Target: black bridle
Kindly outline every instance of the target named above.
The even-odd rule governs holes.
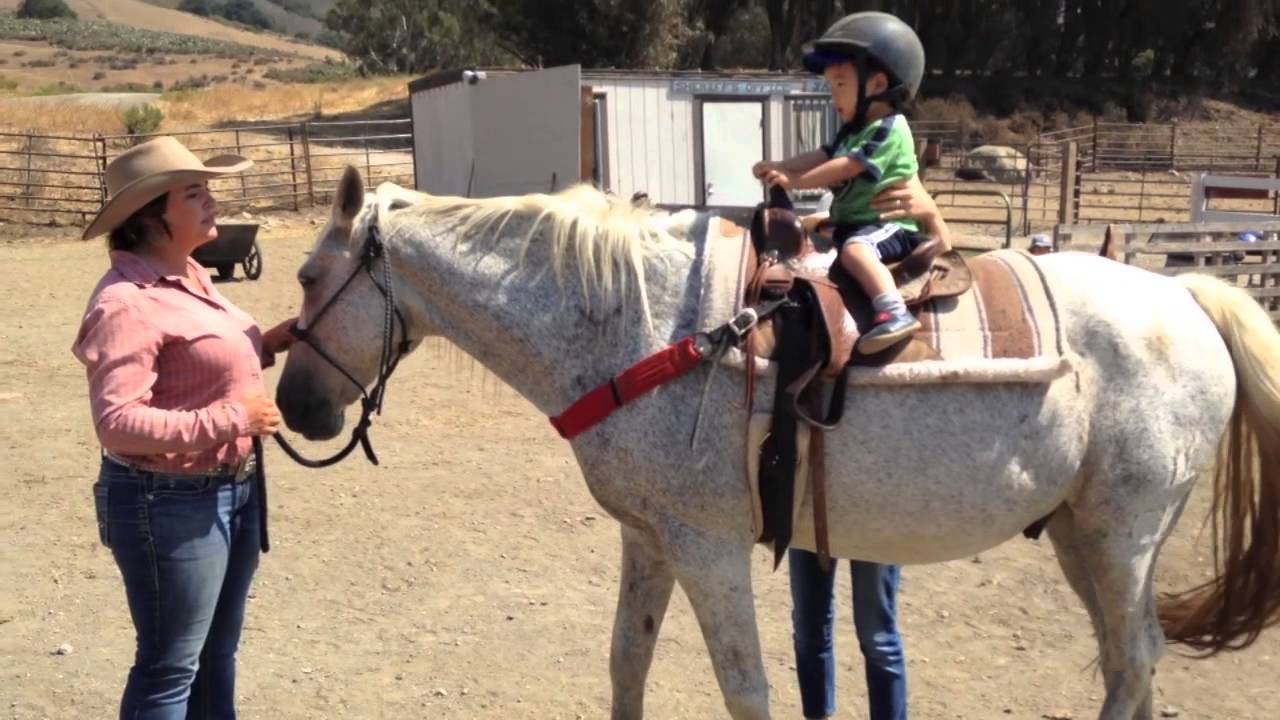
[[[369,462],[375,465],[379,464],[368,436],[373,414],[380,414],[388,380],[403,357],[408,354],[412,346],[403,315],[395,304],[393,283],[389,259],[378,222],[378,215],[375,207],[368,229],[359,264],[340,287],[325,303],[312,319],[307,328],[300,327],[295,323],[290,330],[297,340],[306,343],[314,352],[342,374],[361,391],[361,418],[352,431],[351,438],[345,447],[333,456],[322,460],[311,460],[304,457],[287,442],[279,432],[274,435],[282,450],[296,462],[310,468],[321,468],[335,464],[345,458],[359,442]],[[365,386],[323,349],[313,336],[313,331],[325,314],[361,273],[367,273],[371,282],[383,295],[385,302],[383,338],[377,378],[371,390],[366,390]],[[382,262],[382,283],[378,283],[373,267],[380,258]],[[401,340],[397,347],[394,341],[393,317],[399,325]]]

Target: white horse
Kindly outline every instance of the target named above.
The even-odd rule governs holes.
[[[1102,258],[1067,253],[1039,260],[1058,307],[1065,337],[1074,353],[1072,373],[1045,385],[859,386],[850,395],[844,423],[827,439],[831,546],[837,555],[893,563],[927,563],[964,557],[998,545],[1044,516],[1064,574],[1088,610],[1098,641],[1106,693],[1100,716],[1105,720],[1148,719],[1152,713],[1152,673],[1166,637],[1210,653],[1250,643],[1280,612],[1280,339],[1265,313],[1244,292],[1207,277],[1169,279]],[[424,195],[385,185],[367,196],[357,172],[347,169],[330,220],[298,275],[305,294],[298,324],[329,359],[301,342],[289,353],[276,397],[288,426],[310,438],[334,438],[342,428],[344,411],[378,375],[384,331],[412,347],[425,336],[445,336],[550,416],[620,370],[696,329],[694,249],[649,212],[581,187],[553,195],[468,200]],[[688,443],[707,365],[624,408],[571,443],[593,498],[622,524],[622,572],[610,663],[614,718],[641,718],[645,678],[674,582],[679,582],[697,615],[729,713],[736,719],[770,716],[752,595],[752,503],[744,477],[746,416],[740,372],[715,373],[696,452]],[[1216,579],[1157,609],[1151,581],[1155,562],[1199,475],[1215,468]],[[407,339],[384,306],[388,279]],[[813,528],[797,525],[794,543],[812,550]],[[365,255],[371,236],[385,238],[382,255]],[[757,404],[769,408],[771,388],[759,388]]]

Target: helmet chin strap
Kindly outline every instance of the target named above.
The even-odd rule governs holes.
[[[888,102],[896,106],[901,93],[902,85],[894,85],[879,93],[872,95],[867,95],[867,86],[869,79],[871,65],[865,52],[856,53],[855,64],[858,79],[857,90],[857,99],[853,118],[845,127],[854,132],[861,131],[867,125],[867,117],[871,103],[878,101]]]

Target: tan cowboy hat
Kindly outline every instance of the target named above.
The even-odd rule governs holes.
[[[94,219],[83,232],[82,239],[86,240],[109,232],[146,204],[176,187],[214,177],[243,171],[253,164],[251,160],[235,155],[221,155],[202,162],[174,137],[162,136],[138,145],[119,155],[107,166],[105,176],[108,198]]]

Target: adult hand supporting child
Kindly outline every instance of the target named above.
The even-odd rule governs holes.
[[[880,213],[880,220],[884,222],[907,218],[918,220],[925,234],[939,238],[947,248],[951,247],[950,233],[935,201],[925,188],[917,176],[902,181],[888,187],[874,197],[868,207]]]

